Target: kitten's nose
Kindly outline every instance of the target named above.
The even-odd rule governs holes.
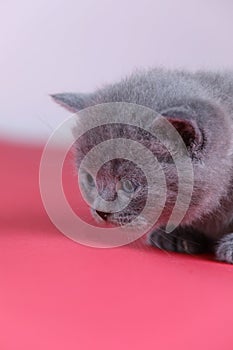
[[[108,216],[108,213],[100,211],[95,210],[97,211],[96,212],[102,219],[106,221]]]

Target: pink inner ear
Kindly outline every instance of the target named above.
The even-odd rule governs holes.
[[[201,132],[195,120],[188,120],[176,118],[168,117],[166,117],[169,122],[174,126],[179,133],[183,139],[187,147],[188,146],[192,146],[196,145],[200,146],[203,142],[203,137]]]

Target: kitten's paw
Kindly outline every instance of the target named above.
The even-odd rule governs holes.
[[[219,240],[216,247],[216,252],[215,250],[217,260],[222,261],[224,261],[233,264],[233,233],[229,234],[228,234]]]
[[[204,235],[197,231],[191,228],[185,228],[178,227],[174,231],[170,233],[166,233],[165,230],[161,228],[151,233],[148,240],[149,244],[157,247],[164,250],[184,253],[193,254],[198,254],[205,253],[210,251],[210,243],[208,239]]]

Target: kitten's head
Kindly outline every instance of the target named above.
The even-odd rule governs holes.
[[[147,193],[147,180],[141,169],[135,164],[128,160],[118,158],[104,163],[98,172],[96,178],[95,177],[92,172],[92,168],[82,168],[80,172],[80,184],[87,200],[90,205],[93,216],[98,221],[103,220],[111,223],[115,225],[122,225],[131,223],[134,220],[139,217],[146,203]],[[99,200],[105,200],[104,208]]]
[[[185,154],[178,140],[165,131],[159,139],[147,130],[133,125],[124,125],[117,123],[95,127],[90,129],[75,142],[75,156],[80,178],[79,182],[96,220],[103,220],[116,225],[122,225],[132,222],[137,225],[145,225],[143,211],[147,202],[149,188],[147,178],[138,164],[129,160],[118,157],[116,151],[116,157],[102,164],[97,173],[95,160],[87,166],[82,166],[82,161],[91,149],[106,140],[119,139],[132,140],[146,147],[156,158],[165,176],[165,183],[159,182],[156,171],[153,176],[154,195],[159,206],[162,195],[166,190],[166,200],[157,225],[166,224],[176,203],[179,184],[177,167],[169,150],[173,150],[174,154],[179,152],[182,162],[182,156],[188,156],[192,163],[194,175],[194,184],[189,176],[183,181],[181,191],[185,192],[187,188],[194,185],[189,207],[183,221],[185,223],[189,223],[207,213],[217,206],[228,182],[228,177],[222,174],[219,168],[229,166],[225,158],[230,146],[227,138],[223,139],[223,134],[227,135],[229,130],[222,110],[210,100],[197,96],[186,80],[181,84],[179,92],[170,90],[171,85],[166,77],[163,84],[158,85],[161,89],[161,94],[158,90],[152,91],[148,84],[139,80],[136,84],[131,80],[107,87],[92,94],[79,94],[71,93],[57,94],[52,96],[57,102],[72,112],[78,112],[86,108],[103,103],[116,102],[123,102],[134,103],[154,109],[162,116],[164,116],[179,134],[186,148]],[[152,169],[149,158],[147,168]],[[184,161],[183,171],[188,173]],[[105,206],[100,203],[103,198]],[[179,80],[176,84],[179,88]],[[218,188],[221,182],[222,188]],[[100,152],[99,157],[103,157]],[[154,208],[150,208],[152,213]],[[218,133],[219,128],[222,132]]]

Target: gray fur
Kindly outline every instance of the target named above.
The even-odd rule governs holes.
[[[186,232],[183,239],[187,239],[187,232],[193,232],[188,240],[201,242],[200,233],[205,239],[210,241],[210,248],[214,247],[217,259],[233,263],[233,241],[231,232],[233,232],[233,94],[233,72],[204,72],[200,71],[193,73],[182,71],[173,71],[162,69],[153,69],[148,71],[138,71],[117,83],[108,85],[90,94],[57,94],[52,96],[58,103],[74,112],[87,107],[106,102],[126,102],[133,103],[148,107],[163,115],[167,116],[173,120],[177,119],[196,126],[195,136],[199,132],[202,136],[202,140],[196,141],[190,147],[190,154],[192,158],[195,178],[193,198],[189,209],[179,229],[179,241],[182,230]],[[160,159],[163,163],[167,176],[171,184],[171,192],[175,185],[176,179],[172,165],[160,151]],[[160,230],[155,230],[151,244],[158,245],[159,238],[164,237]],[[99,130],[100,135],[96,135],[96,139],[102,138],[103,131]],[[180,251],[174,243],[171,250]],[[85,142],[90,143],[94,141],[92,136]],[[162,219],[159,226],[163,227],[166,221]],[[150,140],[150,147],[152,147],[153,140]],[[160,247],[166,249],[162,243]],[[174,230],[173,237],[177,234]]]

